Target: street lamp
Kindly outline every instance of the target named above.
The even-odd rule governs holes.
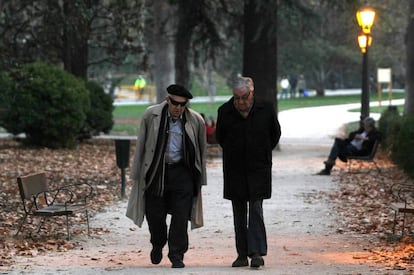
[[[373,9],[369,7],[364,7],[360,9],[359,9],[356,14],[357,20],[359,25],[362,29],[363,33],[368,34],[372,33],[371,32],[371,28],[374,22],[376,11]]]
[[[362,53],[366,53],[368,47],[370,47],[372,43],[372,36],[369,36],[363,33],[362,32],[359,36],[358,34],[358,44],[360,48]]]
[[[373,25],[376,13],[376,11],[369,7],[363,7],[356,12],[357,21],[363,32],[358,36],[358,44],[361,50],[363,56],[362,67],[362,82],[361,105],[361,117],[360,115],[361,122],[361,126],[364,119],[369,116],[369,90],[368,67],[368,50],[372,43],[371,28]]]

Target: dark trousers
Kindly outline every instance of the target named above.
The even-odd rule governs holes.
[[[242,200],[232,200],[235,234],[237,254],[243,257],[257,255],[265,256],[267,253],[267,242],[266,233],[263,215],[263,207],[262,209],[263,200],[259,200],[250,202]]]
[[[331,149],[328,159],[335,161],[338,156],[344,157],[345,158],[349,156],[354,155],[358,152],[358,149],[345,140],[337,138],[336,137],[334,143]]]
[[[358,149],[351,144],[346,140],[338,138],[335,138],[335,140],[333,146],[332,146],[328,157],[328,161],[325,162],[325,171],[330,172],[335,164],[335,160],[339,157],[341,161],[347,162],[347,157],[350,156],[355,155],[358,151]]]
[[[155,247],[163,247],[168,242],[169,251],[168,256],[171,260],[178,259],[183,260],[184,254],[188,249],[188,223],[190,218],[193,198],[193,181],[189,170],[184,164],[170,168],[167,167],[164,197],[155,196],[149,192],[146,195],[146,216],[151,236],[151,244]],[[167,229],[166,218],[167,214],[171,214],[170,227],[167,235]]]

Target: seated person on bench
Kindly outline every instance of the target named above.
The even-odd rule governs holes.
[[[319,175],[330,175],[332,169],[335,164],[336,157],[337,158],[344,162],[347,162],[347,156],[365,156],[370,154],[376,141],[380,140],[381,136],[380,132],[376,129],[375,124],[375,120],[370,117],[366,117],[363,122],[363,127],[356,131],[350,133],[348,138],[346,139],[335,138],[335,140],[327,160],[324,163],[326,167],[316,174]]]

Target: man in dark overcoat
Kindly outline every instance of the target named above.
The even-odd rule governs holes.
[[[233,98],[219,107],[216,128],[216,138],[223,150],[224,198],[232,201],[236,244],[238,256],[231,266],[235,267],[248,266],[248,257],[252,258],[250,266],[256,268],[264,265],[263,256],[267,255],[267,243],[262,204],[263,200],[271,197],[272,183],[272,151],[279,142],[281,131],[274,106],[272,103],[259,100],[254,97],[254,84],[252,78],[239,76],[232,85]]]

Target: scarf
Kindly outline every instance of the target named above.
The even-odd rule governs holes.
[[[167,143],[168,137],[168,133],[167,104],[162,112],[159,130],[154,157],[154,158],[146,175],[146,190],[147,190],[157,196],[163,196],[164,190],[165,171],[164,158],[165,154],[165,150]]]

